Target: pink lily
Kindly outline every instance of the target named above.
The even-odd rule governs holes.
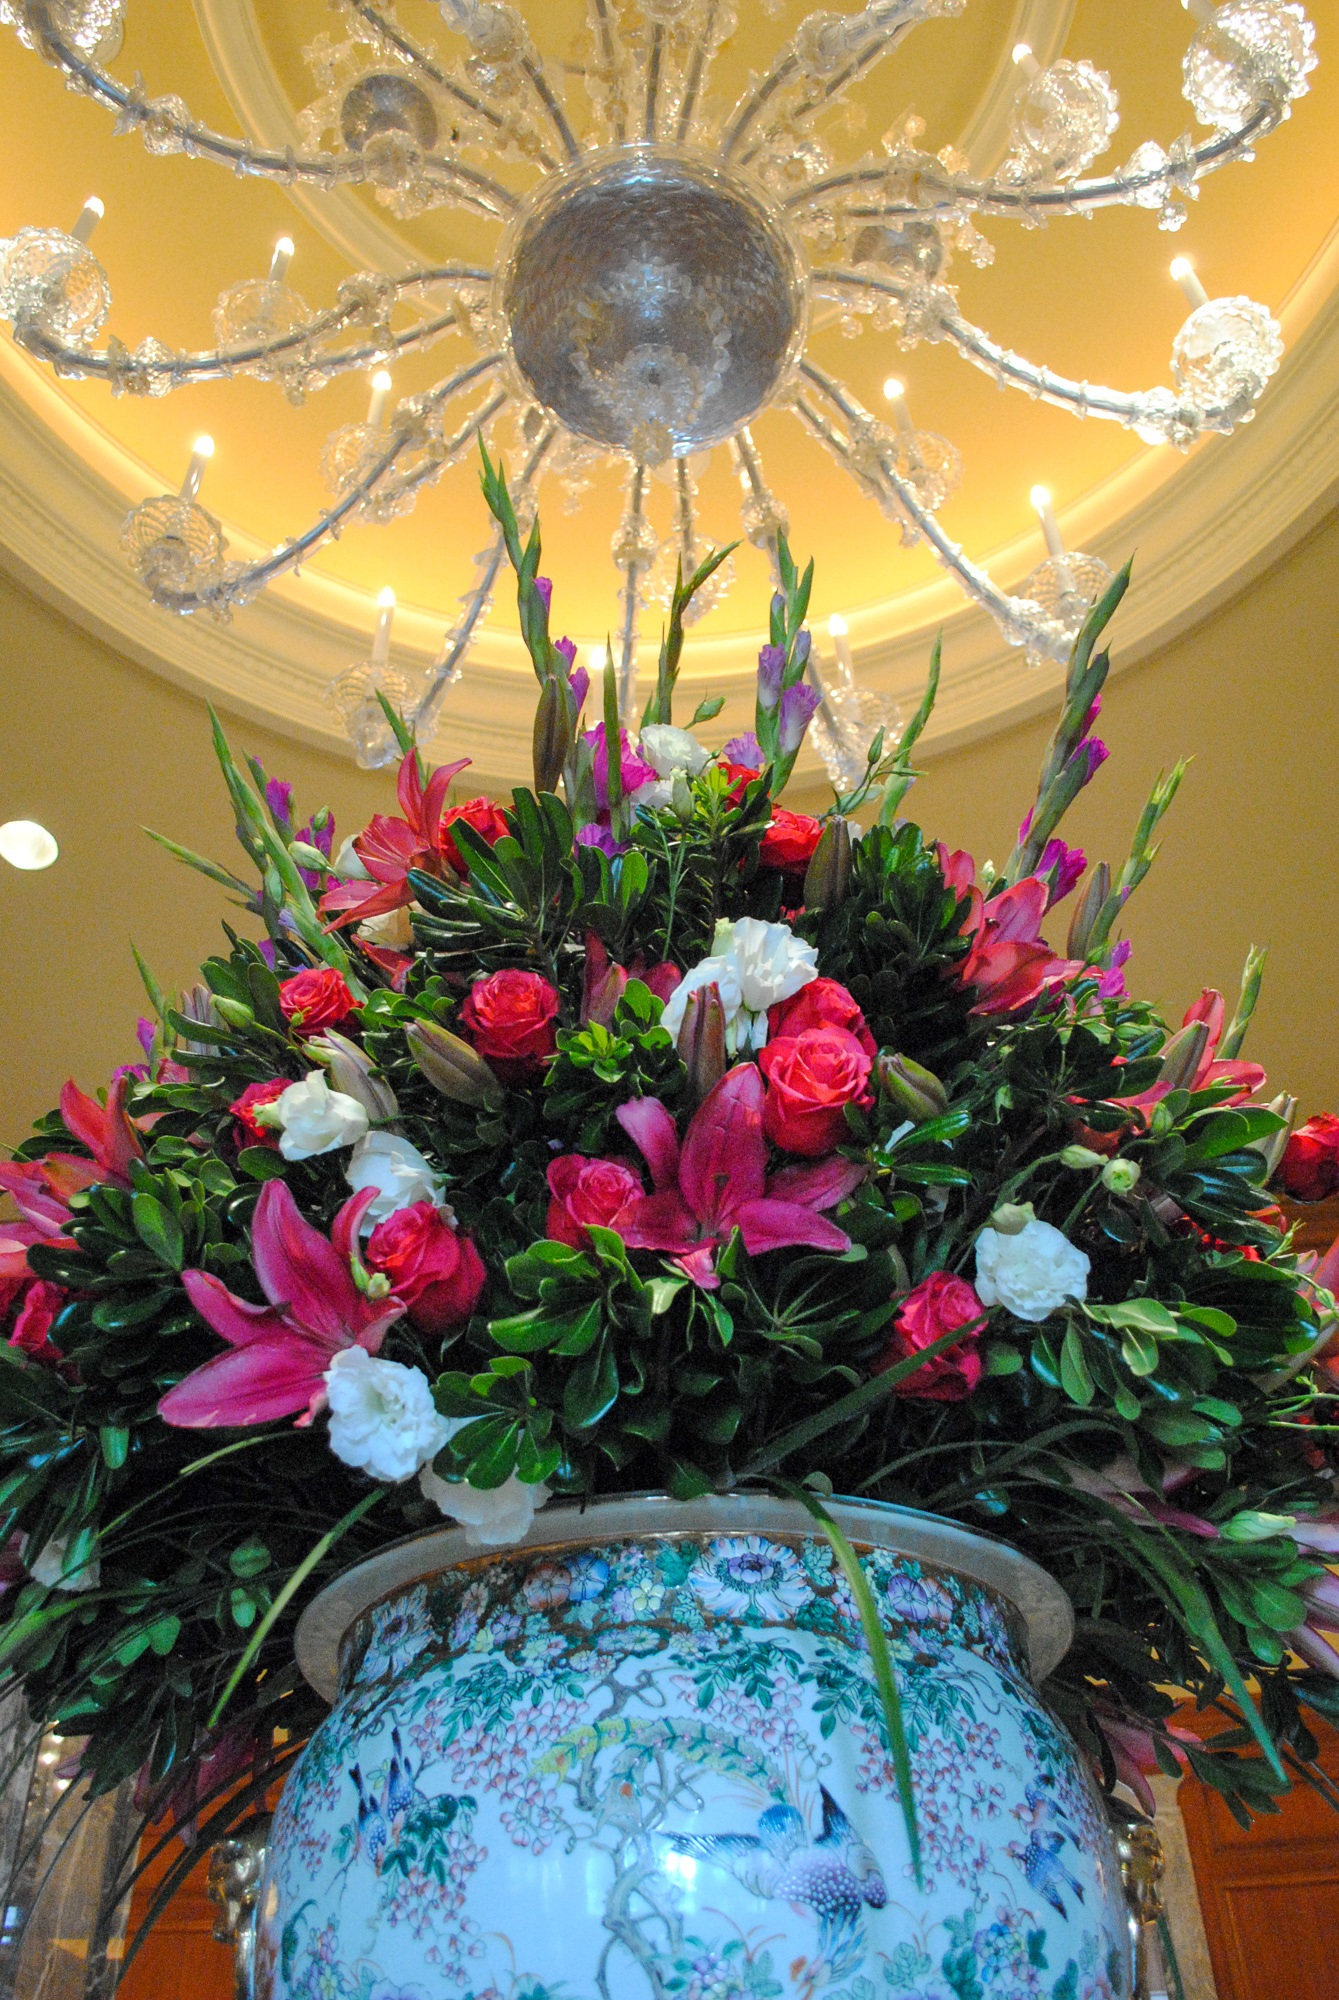
[[[309,1425],[326,1403],[325,1375],[335,1354],[356,1344],[377,1354],[389,1327],[406,1309],[395,1296],[373,1301],[356,1288],[350,1267],[362,1219],[377,1190],[365,1189],[340,1208],[328,1239],[302,1217],[285,1182],[270,1179],[261,1190],[252,1225],[252,1258],[269,1305],[260,1306],[236,1297],[215,1276],[198,1269],[186,1269],[181,1279],[195,1309],[234,1351],[212,1358],[166,1393],[157,1409],[165,1423],[188,1428],[248,1426],[298,1414],[299,1426]]]
[[[446,795],[452,781],[471,761],[466,759],[435,769],[425,785],[417,754],[411,751],[402,761],[396,786],[403,818],[377,814],[352,843],[371,880],[339,882],[322,899],[322,914],[332,918],[329,928],[364,920],[409,905],[414,897],[407,878],[411,868],[440,877],[449,866],[443,822]]]
[[[1224,1083],[1234,1084],[1234,1094],[1223,1101],[1230,1105],[1244,1103],[1266,1082],[1266,1072],[1260,1065],[1238,1059],[1220,1061],[1215,1059],[1225,1026],[1225,1005],[1222,993],[1207,987],[1185,1013],[1182,1026],[1188,1027],[1201,1022],[1207,1026],[1208,1034],[1196,1071],[1186,1087],[1193,1092]],[[1171,1084],[1158,1083],[1138,1096],[1113,1100],[1119,1104],[1146,1115],[1170,1092]]]
[[[974,861],[965,851],[949,851],[940,843],[936,852],[946,881],[969,906],[959,931],[972,939],[971,949],[956,971],[957,983],[973,989],[977,997],[971,1012],[982,1016],[1012,1012],[1033,1002],[1045,988],[1081,969],[1075,963],[1061,959],[1039,933],[1051,896],[1051,881],[1031,875],[986,901],[976,883]]]
[[[768,1177],[763,1122],[764,1086],[756,1065],[744,1062],[727,1073],[708,1094],[688,1126],[681,1148],[671,1112],[656,1098],[637,1099],[619,1108],[618,1122],[647,1160],[655,1191],[627,1205],[615,1225],[628,1247],[672,1253],[680,1269],[704,1290],[720,1287],[713,1256],[738,1227],[749,1255],[801,1245],[839,1253],[850,1247],[847,1235],[816,1211],[836,1206],[863,1178],[864,1168],[835,1154],[810,1166],[790,1166]]]
[[[1068,1469],[1070,1484],[1105,1501],[1111,1507],[1141,1526],[1162,1525],[1179,1529],[1203,1539],[1219,1539],[1220,1529],[1205,1518],[1169,1505],[1164,1497],[1195,1477],[1195,1468],[1172,1463],[1164,1469],[1161,1491],[1147,1483],[1132,1459],[1122,1454],[1099,1470],[1075,1466]]]
[[[60,1097],[61,1116],[73,1136],[88,1149],[103,1172],[98,1178],[125,1184],[131,1161],[144,1157],[140,1139],[125,1109],[126,1078],[118,1078],[111,1086],[105,1106],[78,1090],[72,1080],[66,1083]],[[52,1157],[59,1162],[73,1156],[56,1154]]]
[[[1111,1752],[1118,1779],[1127,1785],[1150,1816],[1156,1812],[1156,1798],[1148,1782],[1148,1775],[1161,1774],[1162,1770],[1154,1748],[1154,1733],[1146,1724],[1131,1722],[1100,1705],[1092,1712]],[[1178,1746],[1182,1742],[1197,1743],[1194,1732],[1165,1721],[1158,1732],[1163,1739],[1174,1739],[1168,1746],[1184,1770],[1187,1760]]]
[[[585,946],[585,966],[580,1020],[583,1027],[593,1022],[611,1027],[618,1003],[625,991],[629,978],[639,978],[658,999],[667,1000],[682,978],[679,968],[667,960],[647,969],[644,960],[639,955],[627,969],[612,961],[603,943],[595,933],[587,932]]]

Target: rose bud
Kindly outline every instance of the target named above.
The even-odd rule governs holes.
[[[846,897],[852,865],[852,847],[850,827],[844,817],[838,816],[827,823],[809,861],[804,879],[803,898],[805,909],[816,913],[840,907]]]
[[[1104,1187],[1113,1194],[1126,1195],[1133,1192],[1141,1177],[1141,1168],[1138,1162],[1124,1158],[1117,1158],[1109,1161],[1103,1166],[1100,1178]]]
[[[416,1022],[407,1029],[406,1038],[412,1058],[426,1079],[438,1093],[453,1102],[476,1108],[497,1110],[504,1101],[504,1092],[492,1071],[470,1044],[436,1023]]]
[[[572,729],[566,691],[555,674],[546,681],[540,693],[533,726],[533,761],[535,793],[553,792],[561,776],[572,743]]]
[[[1307,1120],[1289,1139],[1275,1177],[1277,1186],[1292,1199],[1306,1202],[1323,1200],[1339,1191],[1339,1115],[1320,1113]]]
[[[690,1104],[696,1108],[723,1077],[726,1069],[725,1017],[718,986],[714,982],[689,993],[676,1045],[688,1071]]]
[[[1207,1022],[1195,1021],[1185,1026],[1169,1038],[1163,1049],[1158,1084],[1169,1091],[1189,1088],[1198,1074],[1208,1041],[1209,1031]]]
[[[948,1103],[947,1092],[942,1082],[932,1071],[898,1053],[884,1052],[878,1059],[876,1070],[880,1088],[892,1105],[916,1125],[945,1114]]]
[[[1088,946],[1097,917],[1110,893],[1110,869],[1104,861],[1098,864],[1092,871],[1084,894],[1074,911],[1069,928],[1066,951],[1068,959],[1086,962]]]

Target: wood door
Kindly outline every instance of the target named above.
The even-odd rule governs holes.
[[[209,1850],[202,1848],[198,1863],[165,1910],[117,1986],[117,2000],[233,2000],[233,1955],[230,1947],[215,1942],[211,1934],[216,1912],[205,1891]],[[146,1870],[133,1894],[127,1934],[132,1937],[151,1905],[157,1885],[179,1851],[174,1844],[163,1859]],[[154,1844],[153,1831],[145,1836],[145,1853]]]
[[[1248,1831],[1240,1827],[1214,1790],[1187,1776],[1176,1797],[1184,1821],[1219,2000],[1339,2000],[1339,1815],[1309,1787],[1299,1783],[1281,1802],[1281,1812],[1256,1818]],[[1339,1781],[1339,1734],[1308,1713],[1307,1722],[1321,1744],[1321,1763],[1327,1773]]]

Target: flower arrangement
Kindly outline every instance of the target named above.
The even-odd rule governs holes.
[[[5,1573],[0,1648],[37,1718],[87,1738],[84,1765],[99,1788],[138,1774],[145,1808],[191,1818],[226,1796],[243,1808],[302,1739],[317,1712],[291,1661],[294,1619],[341,1565],[447,1515],[485,1546],[516,1539],[551,1495],[665,1489],[683,1498],[750,1482],[879,1496],[1005,1535],[1059,1577],[1077,1611],[1077,1643],[1047,1689],[1108,1785],[1191,1764],[1245,1814],[1302,1775],[1323,1788],[1304,1711],[1339,1717],[1339,1579],[1330,1363],[1337,1259],[1300,1256],[1269,1185],[1312,1200],[1339,1187],[1339,1120],[1321,1117],[1290,1137],[1291,1107],[1241,1054],[1262,971],[1253,953],[1234,1015],[1208,990],[1175,1029],[1127,991],[1120,914],[1147,871],[1182,768],[1159,781],[1117,874],[1064,844],[1060,821],[1107,754],[1093,731],[1108,663],[1096,645],[1127,584],[1119,577],[1079,637],[1035,802],[1002,869],[929,841],[903,811],[936,682],[897,745],[874,739],[862,781],[817,817],[778,804],[819,698],[805,678],[809,587],[782,541],[752,732],[714,751],[673,710],[687,608],[721,557],[677,584],[653,690],[635,736],[619,718],[613,674],[594,690],[551,624],[537,528],[523,542],[501,473],[485,461],[484,486],[516,571],[520,624],[539,682],[532,791],[451,803],[463,761],[432,770],[388,708],[401,742],[397,806],[337,849],[328,813],[298,828],[289,788],[236,761],[216,724],[217,754],[259,886],[175,846],[264,927],[259,942],[233,931],[192,992],[169,997],[146,970],[145,1058],[95,1099],[73,1085],[0,1175],[19,1218],[0,1226]],[[1228,1709],[1240,1727],[1209,1747],[1177,1727],[1171,1688]],[[1063,954],[1042,928],[1066,897],[1075,903]]]

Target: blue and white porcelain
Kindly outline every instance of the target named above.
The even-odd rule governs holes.
[[[318,1686],[339,1675],[334,1707],[293,1770],[277,1810],[258,1912],[256,2000],[818,2000],[1128,2000],[1132,1983],[1119,1866],[1098,1798],[1073,1742],[1037,1697],[1028,1666],[1049,1671],[1068,1639],[1068,1609],[1055,1584],[1014,1552],[943,1522],[874,1504],[833,1505],[867,1572],[893,1652],[910,1742],[924,1879],[917,1887],[859,1614],[825,1537],[800,1507],[750,1496],[687,1504],[629,1499],[544,1512],[520,1546],[483,1557],[452,1533],[401,1545],[341,1580],[306,1616],[298,1654]]]

